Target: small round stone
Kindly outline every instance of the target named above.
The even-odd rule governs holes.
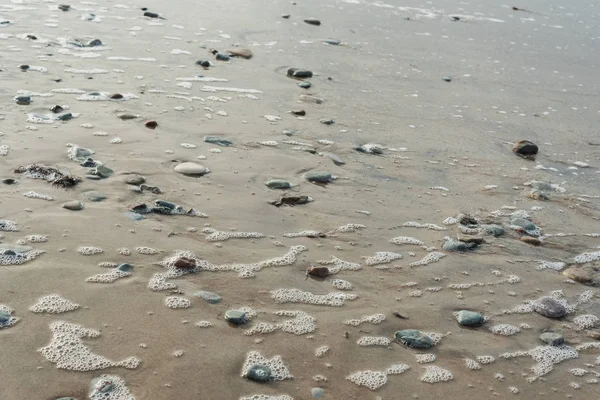
[[[479,326],[483,324],[485,320],[484,316],[479,313],[467,310],[462,310],[457,313],[456,318],[459,324],[465,326]]]
[[[261,382],[261,383],[270,381],[272,378],[272,373],[270,368],[266,366],[262,365],[251,365],[248,370],[246,376],[247,379],[257,382]]]
[[[545,297],[535,302],[534,311],[548,318],[552,318],[554,319],[561,318],[567,315],[567,311],[565,307],[560,303],[556,300],[550,297]]]
[[[74,200],[67,202],[62,205],[63,208],[73,211],[78,211],[83,209],[84,207],[83,203],[77,200]]]
[[[186,162],[176,165],[174,171],[187,176],[202,176],[210,172],[209,169],[199,164],[192,162]]]
[[[225,320],[230,323],[237,325],[245,324],[246,322],[246,313],[242,311],[238,310],[228,310],[225,314]]]
[[[265,183],[266,186],[272,189],[288,189],[292,187],[292,185],[288,182],[283,180],[277,179],[271,179]]]
[[[143,176],[137,175],[132,175],[125,178],[124,182],[126,183],[126,184],[138,186],[146,182],[145,178]]]
[[[424,349],[428,349],[433,347],[433,342],[431,338],[418,330],[410,329],[395,332],[394,336],[397,341],[406,346],[413,348]]]
[[[298,84],[298,86],[305,89],[309,89],[312,85],[313,84],[309,81],[303,81]]]

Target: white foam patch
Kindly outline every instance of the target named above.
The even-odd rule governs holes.
[[[403,257],[401,254],[392,252],[376,252],[374,256],[365,256],[361,257],[365,260],[365,264],[369,266],[373,266],[382,264],[386,264],[399,259]]]
[[[436,366],[427,366],[425,373],[420,379],[422,382],[431,383],[445,382],[449,381],[453,379],[453,374],[449,371],[440,367]]]
[[[401,245],[405,244],[412,245],[424,246],[426,244],[423,242],[413,237],[400,236],[398,237],[392,238],[389,242],[393,244]]]
[[[379,313],[378,314],[368,315],[363,316],[357,319],[353,319],[345,321],[344,324],[350,325],[353,326],[358,326],[364,323],[379,324],[386,320],[386,318],[385,314]]]
[[[340,307],[344,305],[345,301],[350,300],[355,300],[359,295],[340,292],[331,292],[325,295],[316,295],[312,293],[293,288],[294,289],[278,289],[271,292],[271,298],[275,300],[278,303],[301,303],[317,305],[323,305]]]
[[[273,313],[274,315],[288,317],[294,317],[292,318],[280,323],[259,323],[243,332],[248,336],[259,334],[265,334],[280,330],[287,333],[291,333],[297,335],[302,335],[313,332],[317,329],[315,324],[316,318],[302,311],[278,311]]]
[[[112,283],[118,280],[132,275],[133,274],[130,270],[129,272],[119,270],[118,268],[114,268],[111,272],[102,274],[98,274],[87,278],[85,282],[96,283],[101,283],[105,284]]]
[[[135,369],[139,365],[140,360],[134,357],[130,357],[121,361],[115,362],[94,353],[82,343],[84,338],[98,338],[101,334],[99,331],[85,328],[83,326],[62,321],[58,321],[50,324],[50,329],[53,335],[52,339],[48,345],[38,350],[49,362],[56,364],[56,368],[80,372],[98,370],[113,367],[123,367],[129,369]]]
[[[239,88],[225,87],[203,86],[202,90],[200,91],[207,92],[214,92],[212,93],[221,92],[241,93],[252,94],[262,94],[262,92],[258,90],[252,89],[245,89]]]
[[[435,251],[428,254],[422,259],[418,261],[411,263],[408,265],[409,267],[420,266],[425,266],[431,263],[437,262],[442,258],[446,256],[446,254],[439,252],[435,252]]]
[[[206,228],[201,231],[207,235],[206,240],[209,242],[216,242],[225,241],[232,238],[246,239],[249,238],[264,238],[265,236],[264,234],[256,232],[247,232],[225,231],[219,231],[210,228]]]
[[[74,303],[67,299],[55,294],[50,295],[46,296],[40,298],[37,303],[30,307],[29,310],[35,313],[46,313],[57,314],[75,310],[79,308],[79,304]]]

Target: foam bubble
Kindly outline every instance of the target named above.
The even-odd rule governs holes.
[[[317,329],[315,324],[316,318],[302,311],[278,311],[273,313],[274,315],[288,317],[294,317],[292,318],[280,323],[273,324],[269,323],[260,323],[245,331],[244,330],[244,335],[250,336],[250,335],[271,333],[277,330],[298,335],[302,335],[313,332]]]
[[[434,362],[437,358],[435,354],[415,354],[416,359],[417,363],[422,364]]]
[[[438,231],[444,231],[448,229],[437,225],[429,223],[423,224],[417,222],[411,221],[407,222],[406,222],[402,225],[405,227],[412,227],[416,228],[433,230]]]
[[[104,252],[104,250],[100,248],[91,246],[82,246],[77,249],[78,254],[79,253],[87,256],[99,254]]]
[[[413,237],[401,236],[390,239],[389,243],[400,245],[404,244],[415,245],[423,246],[424,242]]]
[[[23,193],[23,196],[29,198],[34,198],[48,201],[52,201],[55,199],[54,198],[48,195],[41,194],[33,191],[28,191],[30,192]]]
[[[106,284],[115,282],[115,281],[132,275],[133,273],[130,271],[123,271],[115,267],[111,272],[102,274],[98,274],[87,278],[85,282],[96,283],[101,283]]]
[[[239,400],[292,400],[294,399],[290,396],[286,395],[276,395],[276,396],[261,394],[255,394],[257,395],[245,396],[240,398]]]
[[[360,317],[362,318],[356,319],[348,320],[344,322],[345,324],[353,326],[358,326],[363,323],[367,323],[378,324],[382,323],[386,318],[385,314],[379,313],[380,314],[367,315]]]
[[[124,380],[118,376],[114,375],[101,375],[100,377],[93,380],[92,383],[92,388],[89,396],[90,400],[135,400],[134,396],[130,394],[129,389],[127,388]],[[105,391],[109,384],[112,388],[108,391]]]
[[[425,266],[431,263],[433,263],[438,261],[442,258],[446,256],[446,254],[439,252],[432,252],[427,254],[424,258],[418,261],[410,263],[408,266],[410,267],[419,266]]]
[[[390,345],[391,344],[391,340],[389,338],[385,337],[381,337],[363,336],[357,341],[357,345],[365,347],[372,346],[381,346],[386,347]]]
[[[315,356],[319,358],[323,357],[330,349],[329,346],[324,345],[319,347],[315,350]]]
[[[507,336],[511,336],[516,334],[520,332],[521,330],[520,328],[509,324],[498,324],[500,325],[495,325],[490,327],[489,330],[493,333],[498,335]]]
[[[136,250],[139,254],[150,255],[158,254],[158,251],[152,248],[148,247],[137,247]]]
[[[579,330],[590,329],[595,327],[600,321],[600,320],[597,316],[589,314],[585,314],[587,315],[581,315],[574,318],[573,321],[576,325],[578,325]]]

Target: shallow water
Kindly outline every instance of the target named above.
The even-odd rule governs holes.
[[[139,5],[128,2],[75,2],[67,13],[56,9],[57,2],[31,0],[0,4],[0,38],[1,145],[8,150],[0,158],[0,178],[17,177],[18,185],[0,185],[0,218],[17,222],[20,232],[1,232],[0,244],[14,244],[32,234],[47,235],[48,242],[27,244],[46,253],[22,265],[0,266],[0,304],[9,305],[21,321],[1,331],[2,399],[53,399],[63,396],[87,398],[90,380],[104,373],[120,375],[136,399],[235,399],[261,393],[309,400],[311,387],[324,387],[327,399],[396,399],[400,394],[417,398],[477,396],[511,398],[511,386],[528,398],[595,398],[599,349],[587,349],[530,384],[532,357],[504,359],[499,355],[540,346],[539,334],[546,329],[563,329],[568,346],[594,341],[575,329],[574,316],[600,313],[598,295],[559,322],[534,313],[501,315],[503,311],[562,289],[569,304],[590,287],[571,282],[553,269],[537,270],[537,260],[558,261],[599,249],[598,226],[600,146],[595,124],[600,108],[597,98],[598,5],[590,1],[513,4],[531,11],[517,11],[493,1],[311,1],[197,2],[180,0],[175,8],[153,0],[143,4],[167,19],[145,19]],[[441,252],[444,236],[460,235],[459,226],[442,223],[447,218],[465,212],[483,219],[504,206],[527,211],[545,234],[576,233],[546,238],[539,248],[520,242],[507,217],[494,218],[507,229],[505,237],[486,237],[486,243],[468,254],[449,252],[436,263],[410,267],[429,253],[419,246],[390,244],[394,236],[414,237]],[[193,305],[177,310],[164,305],[168,293],[149,290],[149,279],[166,269],[155,264],[183,249],[214,266],[257,262],[283,256],[295,245],[307,246],[292,265],[265,267],[246,280],[234,272],[204,270],[170,280]],[[113,367],[100,371],[81,372],[58,369],[37,350],[51,343],[50,323],[62,320],[102,332],[99,337],[82,339],[90,351],[115,361],[137,356],[142,362],[136,369]],[[269,292],[286,287],[321,295],[335,291],[332,279],[350,281],[358,298],[337,306],[275,302]],[[258,351],[267,359],[279,354],[295,379],[259,384],[240,377],[248,351]],[[430,351],[415,351],[393,342],[389,347],[361,347],[356,342],[364,336],[393,338],[394,331],[412,328],[447,335]],[[280,330],[264,335],[243,335],[260,322],[279,323],[291,318],[273,315],[278,310],[301,310],[316,318],[316,332],[297,336]],[[69,192],[11,171],[36,162],[85,179]],[[153,214],[138,222],[123,215],[133,206],[162,199],[208,214],[208,218]],[[93,157],[115,171],[111,178],[85,180],[88,169],[67,158],[68,143],[95,150]],[[374,392],[345,379],[356,371],[382,371],[401,362],[411,367]],[[324,280],[306,279],[306,266],[334,257],[363,266],[359,271],[342,271]],[[291,193],[313,197],[310,204],[277,208],[267,203],[283,194],[264,185],[272,177],[296,184]],[[56,293],[81,307],[63,314],[39,314],[28,311],[40,297]],[[105,261],[134,264],[133,275],[108,284],[86,282],[87,277],[110,272],[97,264]],[[529,180],[550,181],[568,189],[543,203],[527,197]],[[27,122],[28,113],[46,114],[57,103],[79,117],[46,125]],[[461,309],[477,310],[492,319],[481,328],[460,328],[451,313]],[[249,307],[259,312],[246,327],[233,328],[222,319],[227,309]],[[260,232],[267,237],[210,242],[202,229],[209,227],[221,231]],[[217,62],[208,49],[226,50],[235,44],[252,49],[254,58]],[[510,148],[520,138],[536,142],[541,150],[535,162],[515,157]],[[418,380],[430,364],[451,371],[452,381],[430,384]],[[164,194],[134,193],[123,180],[135,172]],[[211,170],[198,179],[173,172],[180,161],[198,162]],[[286,76],[288,66],[314,71],[308,91]],[[389,264],[367,267],[365,258],[379,252],[400,252],[404,257]],[[310,184],[302,176],[309,170],[328,171],[338,178],[326,186]],[[125,101],[80,101],[80,95],[91,92],[131,94]],[[301,142],[340,156],[346,164],[337,166],[327,157],[296,150]],[[488,328],[497,324],[530,325],[514,336],[493,335]],[[105,46],[89,48],[68,47],[66,38],[100,39]],[[463,358],[491,355],[497,360],[476,370],[468,369]],[[345,321],[379,313],[387,315],[381,324],[346,325]],[[381,156],[359,153],[352,147],[375,142],[387,148]],[[206,289],[224,297],[220,304],[210,304],[191,294]],[[22,90],[34,92],[30,106],[17,105],[13,99]],[[232,148],[202,141],[207,134],[232,140]],[[60,208],[64,201],[80,199],[86,208],[76,212]],[[306,230],[329,233],[326,238],[285,237]],[[402,226],[411,220],[448,229],[444,231]],[[85,191],[98,190],[108,197],[102,202],[87,201]],[[76,250],[81,246],[96,246],[104,252],[86,257]],[[305,93],[324,99],[322,105],[297,101]],[[433,364],[417,363],[416,354],[435,353]],[[353,222],[366,228],[342,233],[336,228]],[[22,196],[29,191],[52,197],[51,201]],[[129,121],[116,117],[124,111],[141,117]],[[195,60],[209,60],[215,65],[204,71]],[[320,18],[320,27],[301,22],[305,18]],[[145,119],[159,122],[155,131],[144,127]],[[491,284],[454,290],[465,282]],[[305,109],[307,117],[297,118],[287,111]],[[157,254],[140,254],[138,247],[156,248]],[[571,374],[573,367],[591,371],[581,377]],[[316,358],[315,349],[325,345],[331,350]],[[322,44],[325,39],[340,39],[342,46]],[[21,63],[48,69],[22,71]],[[211,321],[212,327],[198,328],[198,321]],[[120,247],[132,250],[129,256],[119,254]],[[285,129],[297,131],[292,137],[281,134]],[[320,119],[334,119],[332,126],[320,123]],[[519,282],[503,282],[515,274]],[[95,13],[93,22],[81,15]]]

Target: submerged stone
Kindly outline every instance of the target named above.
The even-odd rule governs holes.
[[[325,390],[321,388],[316,387],[311,389],[311,393],[314,399],[319,399],[325,396]]]
[[[556,332],[545,332],[540,335],[540,340],[549,345],[554,346],[559,346],[563,344],[564,344],[564,337],[562,333]]]
[[[220,146],[227,147],[232,146],[233,143],[229,140],[227,139],[214,136],[205,136],[203,140],[208,143],[215,144]]]
[[[481,231],[483,234],[490,235],[495,237],[502,236],[506,233],[503,227],[499,225],[493,224],[489,224],[491,225],[481,225]]]
[[[321,118],[320,123],[326,125],[331,125],[335,123],[335,121],[334,120],[329,118],[324,118],[326,119],[322,119]]]
[[[177,207],[176,204],[173,203],[168,201],[162,200],[156,200],[155,203],[156,206],[161,207],[167,208],[171,210],[173,210]]]
[[[272,189],[288,189],[292,187],[292,185],[288,182],[284,180],[276,179],[271,179],[265,183],[266,186]]]
[[[210,62],[206,60],[196,60],[195,64],[199,65],[205,68],[211,67],[210,66]]]
[[[1,180],[3,184],[11,185],[16,183],[17,181],[13,178],[5,178]]]
[[[11,314],[3,311],[0,311],[0,326],[7,324],[11,319]]]
[[[428,336],[418,330],[410,329],[402,330],[395,332],[394,336],[397,341],[404,345],[413,348],[424,349],[428,349],[434,346],[432,339]]]
[[[108,197],[102,193],[97,191],[88,191],[90,192],[86,192],[84,195],[87,199],[93,202],[99,202],[104,200]]]
[[[253,365],[249,367],[249,368],[246,374],[246,378],[253,381],[257,382],[261,382],[261,383],[270,381],[272,378],[272,374],[271,370],[268,366],[260,365]]]
[[[237,325],[245,324],[246,322],[246,313],[242,311],[238,310],[228,310],[225,314],[225,320],[230,323]]]
[[[288,76],[302,79],[311,78],[313,75],[312,71],[308,70],[304,70],[296,68],[290,68],[286,71]]]
[[[217,304],[221,302],[223,298],[219,295],[213,292],[201,290],[192,294],[194,295],[194,296],[202,298],[202,299],[211,304]]]
[[[309,81],[303,81],[298,84],[298,86],[305,89],[309,89],[312,85],[313,84]]]
[[[485,321],[485,317],[481,314],[476,312],[466,310],[462,310],[457,313],[456,318],[460,325],[469,326],[478,326],[482,325]]]
[[[68,121],[72,119],[73,119],[73,114],[69,112],[62,114],[57,116],[56,119],[62,121]]]
[[[135,221],[143,220],[145,217],[142,215],[138,213],[134,212],[125,212],[127,213],[123,214],[132,220]]]

